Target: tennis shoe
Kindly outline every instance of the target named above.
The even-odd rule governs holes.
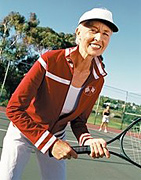
[[[104,132],[107,133],[108,132],[105,128]]]

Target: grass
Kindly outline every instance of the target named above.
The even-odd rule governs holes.
[[[101,115],[97,115],[96,118],[94,113],[91,113],[91,114],[88,120],[88,123],[93,124],[100,125],[102,120],[102,116]],[[109,123],[108,126],[116,129],[120,129],[121,127],[121,119],[117,118],[111,118]]]

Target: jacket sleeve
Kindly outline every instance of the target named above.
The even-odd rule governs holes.
[[[83,146],[86,140],[94,138],[90,135],[90,134],[87,127],[87,120],[91,112],[92,108],[88,107],[90,108],[88,109],[78,117],[75,120],[71,121],[71,128],[74,134],[77,139],[80,146]]]
[[[13,123],[22,133],[22,134],[30,140],[42,153],[46,153],[47,151],[52,145],[56,140],[56,137],[48,131],[49,125],[35,122],[29,115],[26,111],[33,99],[35,98],[39,88],[45,76],[46,62],[40,57],[38,61],[36,61],[32,68],[29,71],[25,76],[13,94],[7,106],[6,112],[8,117]]]

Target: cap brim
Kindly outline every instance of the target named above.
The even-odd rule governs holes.
[[[100,19],[96,19],[102,22],[106,25],[114,32],[118,32],[119,30],[117,26],[111,22],[106,20]]]
[[[111,22],[109,21],[98,18],[94,19],[89,19],[79,22],[79,24],[83,22],[93,20],[97,20],[103,23],[109,27],[113,32],[118,32],[119,30],[117,26]]]

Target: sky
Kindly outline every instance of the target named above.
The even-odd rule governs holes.
[[[56,32],[73,33],[75,32],[75,28],[77,27],[80,16],[86,11],[91,9],[95,7],[104,7],[112,11],[113,15],[114,21],[119,28],[119,32],[112,35],[110,43],[103,55],[107,73],[109,73],[105,79],[105,85],[114,87],[122,90],[141,95],[141,71],[140,73],[141,65],[141,8],[141,1],[139,0],[102,0],[0,0],[0,21],[12,11],[19,13],[27,18],[29,18],[30,13],[32,12],[36,13],[37,16],[40,21],[39,25],[45,27],[49,27],[56,31]]]

